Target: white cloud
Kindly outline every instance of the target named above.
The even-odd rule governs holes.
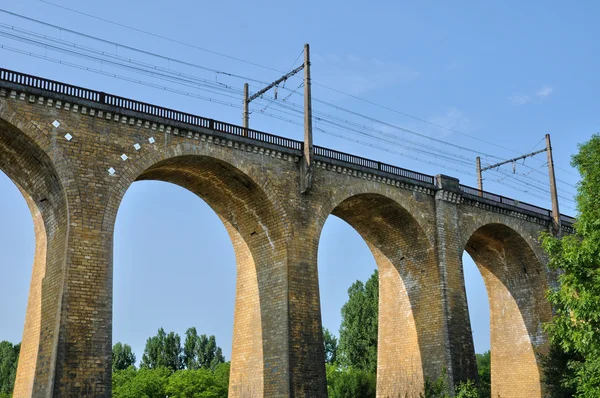
[[[536,92],[536,96],[543,99],[548,97],[554,90],[554,88],[550,86],[546,85]]]
[[[538,99],[543,100],[549,97],[553,92],[554,88],[548,85],[544,85],[533,94],[529,95],[521,94],[517,94],[509,98],[512,103],[516,105],[522,105],[530,102],[537,97]]]
[[[319,66],[314,68],[313,77],[331,87],[338,88],[343,91],[353,95],[358,95],[381,88],[392,87],[399,84],[405,84],[415,80],[419,77],[419,72],[409,67],[372,58],[363,58],[354,54],[341,55],[332,53],[325,55],[317,54],[313,56],[312,64]]]

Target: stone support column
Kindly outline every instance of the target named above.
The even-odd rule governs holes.
[[[289,349],[289,361],[290,397],[313,397],[318,398],[327,396],[325,372],[325,360],[323,340],[318,276],[317,253],[319,233],[307,225],[312,218],[307,211],[304,215],[298,213],[293,219],[293,235],[288,245],[288,285],[289,327],[288,335]]]
[[[461,196],[458,179],[442,175],[436,175],[437,190],[435,198],[437,231],[437,245],[442,294],[442,299],[446,314],[445,323],[446,337],[446,347],[449,360],[447,372],[450,384],[455,385],[467,379],[475,380],[477,376],[476,363],[466,295],[462,258],[464,248],[460,246],[462,241],[458,217],[459,213],[458,206]]]

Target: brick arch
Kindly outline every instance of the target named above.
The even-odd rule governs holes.
[[[237,268],[236,296],[230,389],[230,396],[259,396],[277,393],[275,379],[278,374],[271,369],[286,369],[281,362],[280,347],[272,342],[281,338],[281,308],[283,303],[282,286],[274,285],[284,283],[284,278],[274,275],[274,270],[284,269],[287,262],[286,236],[283,230],[281,212],[254,179],[231,162],[216,154],[202,152],[197,145],[178,145],[156,152],[151,152],[124,172],[117,185],[119,189],[109,203],[109,208],[114,208],[115,201],[122,199],[122,188],[135,181],[150,180],[169,182],[189,190],[204,200],[216,213],[224,224],[232,241],[236,256]],[[115,221],[105,220],[104,226],[113,226]]]
[[[64,278],[66,256],[64,250],[64,245],[68,237],[68,219],[65,190],[54,163],[40,144],[43,138],[36,142],[32,137],[31,124],[24,123],[18,114],[1,109],[0,116],[0,168],[20,190],[30,210],[33,220],[36,244],[21,350],[14,391],[15,396],[29,396],[33,394],[52,390],[55,370],[54,364],[59,336],[57,327],[61,304],[62,294],[61,284]]]
[[[546,352],[547,348],[546,336],[543,330],[543,324],[552,318],[551,307],[545,296],[548,285],[548,277],[546,268],[525,236],[503,223],[492,222],[481,226],[471,233],[464,247],[477,266],[483,278],[487,290],[490,307],[492,382],[492,396],[518,396],[539,397],[543,396],[542,374],[539,355]]]
[[[376,193],[364,193],[348,197],[336,205],[330,213],[348,222],[363,238],[373,253],[379,269],[379,312],[377,390],[378,396],[418,395],[422,391],[425,378],[436,378],[444,366],[443,335],[441,325],[444,317],[441,304],[440,277],[433,243],[414,216],[395,199]]]

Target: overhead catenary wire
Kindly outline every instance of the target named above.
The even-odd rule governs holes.
[[[286,73],[278,69],[222,53],[192,44],[160,35],[124,24],[64,6],[45,0],[37,0],[37,1],[59,8],[107,23],[144,34],[157,38],[206,52],[267,70]],[[513,149],[505,147],[496,143],[484,140],[479,137],[464,133],[459,131],[419,117],[365,99],[328,86],[313,80],[313,84],[338,93],[372,105],[413,119],[469,138],[513,152],[518,152]],[[561,167],[555,167],[558,169],[573,176],[580,177],[574,173]]]
[[[58,30],[68,32],[75,35],[89,39],[125,49],[142,54],[158,58],[166,61],[171,62],[228,76],[240,79],[263,84],[267,84],[266,82],[252,78],[253,77],[243,76],[229,72],[207,67],[179,59],[177,59],[127,45],[70,29],[33,18],[2,9],[0,9],[0,12],[52,28]],[[63,42],[73,47],[86,49],[85,47],[75,43],[70,43],[61,38],[55,38],[44,35],[36,34],[45,39]],[[30,31],[5,24],[1,24],[13,30],[17,30],[23,32],[37,34]],[[112,56],[114,55],[103,52],[105,55]],[[114,56],[118,58],[124,58],[115,54]]]
[[[493,156],[491,155],[472,150],[471,149],[430,137],[404,128],[351,111],[344,109],[332,104],[316,99],[317,102],[320,102],[352,114],[366,119],[372,122],[378,123],[397,130],[415,135],[419,137],[440,143],[453,146],[459,149],[465,150],[488,156]],[[141,70],[130,66],[126,66],[119,64],[113,60],[104,60],[98,57],[98,55],[107,56],[112,59],[117,58],[130,62],[135,62],[130,59],[126,59],[103,52],[99,52],[92,49],[94,55],[85,55],[91,58],[114,65],[125,67],[129,69],[139,71],[143,73],[151,73],[152,76],[165,76],[154,71],[158,69],[167,72],[172,72],[163,68],[159,68],[144,63],[136,62],[136,64],[145,66],[151,68],[151,72]],[[30,39],[19,37],[20,40],[27,40],[28,42],[42,45],[48,48],[53,48],[59,51],[65,52],[76,55],[80,55],[73,50],[61,48],[60,47],[48,44],[41,44]],[[225,75],[246,78],[244,77],[236,76],[230,73],[202,67],[203,66],[194,65],[194,66],[214,72],[218,72]],[[161,58],[161,55],[142,51],[140,52]],[[84,36],[101,41],[107,41],[88,35]],[[108,43],[120,46],[119,43],[108,41]],[[62,28],[55,25],[50,24],[50,26],[58,29]],[[4,34],[16,38],[16,36],[5,32]],[[80,49],[89,49],[84,46],[78,45]],[[181,61],[170,58],[167,58],[176,62],[181,62]],[[136,49],[129,47],[125,47],[131,50],[136,50]],[[295,92],[291,92],[286,98],[287,98]],[[204,79],[200,79],[205,83],[208,82]],[[190,63],[182,62],[187,65],[191,65]],[[53,37],[52,41],[57,41]],[[185,80],[186,84],[190,80]],[[249,79],[255,81],[255,79]],[[76,33],[78,32],[70,31]],[[167,79],[172,81],[172,79]],[[176,83],[180,82],[174,81]],[[344,119],[338,118],[340,120]]]
[[[56,59],[12,48],[8,48],[3,45],[0,48],[9,49],[14,51],[59,63],[64,65],[74,67],[92,72],[101,74],[123,80],[183,95],[235,108],[240,108],[240,104],[217,100],[212,98],[198,95],[180,90],[175,89],[136,79],[129,78],[124,76],[106,72],[96,69],[82,66]],[[473,174],[467,170],[450,167],[446,164],[424,160],[421,158],[413,156],[405,152],[394,151],[376,144],[369,143],[364,141],[349,138],[349,137],[321,128],[318,129],[325,134],[335,136],[342,139],[381,150],[390,153],[397,154],[410,159],[423,163],[438,166],[447,169],[456,171],[463,174],[473,176]],[[281,120],[300,125],[291,119],[286,119],[276,115],[270,114],[266,115]],[[530,194],[535,197],[542,200],[545,198],[526,190],[522,192]],[[502,184],[514,188],[517,188],[508,184]]]
[[[134,73],[140,73],[145,75],[162,79],[169,82],[205,91],[217,95],[223,95],[227,98],[238,99],[237,95],[242,91],[220,82],[216,84],[205,79],[175,71],[170,68],[164,68],[141,62],[121,56],[104,52],[103,56],[110,58],[109,60],[103,59],[95,60],[98,62],[110,64],[115,67],[126,69]],[[361,128],[377,134],[361,134],[369,139],[379,140],[386,143],[388,139],[395,140],[399,139],[397,135],[386,133],[381,130],[366,126],[325,112],[317,111],[316,114],[320,113],[319,120],[330,127],[355,134],[360,134],[356,129]],[[441,145],[449,145],[462,151],[468,151],[481,154],[482,153],[467,147],[456,146],[452,143],[441,140],[410,130],[352,111],[348,110],[327,102],[316,100],[324,105],[331,106],[340,111],[349,113],[350,115],[368,120],[371,124],[376,123],[408,134],[412,134],[422,139],[436,142]],[[109,73],[104,73],[100,70],[93,71],[94,68],[85,67],[81,65],[67,65],[109,76],[119,78],[140,84],[206,100],[217,103],[222,103],[239,108],[239,105],[235,105],[224,101],[220,102],[212,98],[198,95],[191,95],[191,93],[147,82]],[[450,161],[439,156],[445,151],[438,149],[431,151],[419,152],[423,149],[416,148],[417,152],[433,157],[437,157],[457,164],[463,166],[468,166],[468,160],[461,155],[457,156],[454,152]],[[253,79],[243,76],[230,75],[225,72],[213,69],[205,68],[212,73],[217,73],[230,77],[243,78],[251,81],[262,82],[257,79]],[[86,51],[98,54],[98,50],[83,46],[77,45],[78,50]],[[288,89],[291,93],[285,97],[283,102],[290,104],[290,107],[294,107],[295,103],[287,101],[295,92]],[[64,45],[64,40],[60,43],[60,39],[50,38],[55,44],[59,43]],[[188,66],[200,67],[197,69],[202,69],[201,65],[188,63]],[[124,62],[136,64],[137,68],[130,65],[123,65]],[[147,52],[146,54],[158,57],[162,55]],[[55,59],[53,62],[59,61],[63,66],[68,64],[63,61]],[[26,54],[40,58],[39,54],[30,53]],[[499,158],[489,154],[482,154],[487,157]],[[408,145],[405,145],[404,148],[415,150]],[[411,142],[411,144],[418,145],[425,145],[422,143],[417,143]],[[66,51],[63,47],[56,51]],[[73,53],[70,55],[77,56],[82,54]],[[139,50],[130,47],[129,49],[133,51]],[[447,165],[438,164],[446,169]],[[469,175],[464,170],[459,172]],[[368,144],[368,146],[376,147],[376,145]],[[119,47],[121,44],[112,42]],[[57,29],[63,28],[53,25]],[[97,39],[91,35],[90,39]],[[432,164],[431,162],[426,161],[422,162]],[[573,186],[563,181],[560,182]],[[278,105],[282,101],[276,101]],[[77,35],[79,32],[72,31]],[[174,59],[168,58],[169,62]],[[6,45],[2,47],[8,49]],[[47,43],[41,46],[47,46]],[[89,57],[90,53],[85,55]],[[178,59],[173,61],[177,63]],[[120,62],[114,63],[115,60]],[[403,154],[403,156],[410,157]]]
[[[188,62],[175,59],[158,54],[135,48],[112,41],[79,32],[32,18],[8,11],[0,9],[0,11],[7,13],[14,16],[57,29],[62,30],[91,39],[117,46],[133,51],[182,64],[188,66],[194,67],[229,76],[256,82],[265,83],[255,79],[209,68]],[[314,101],[332,107],[336,109],[350,114],[354,116],[364,118],[372,123],[378,123],[400,131],[443,144],[452,146],[456,148],[488,157],[501,159],[497,156],[470,149],[465,147],[416,132],[412,130],[397,126],[362,114],[354,111],[349,110],[319,99],[314,98]],[[102,53],[110,57],[115,57],[111,54]],[[166,68],[159,68],[164,71]],[[76,44],[70,43],[72,45],[77,46]],[[132,62],[129,58],[128,62]],[[57,40],[53,38],[50,40]],[[78,47],[83,48],[83,46]]]
[[[181,45],[198,50],[233,60],[276,72],[281,72],[280,70],[236,57],[188,43],[137,28],[106,19],[98,16],[87,13],[44,0],[37,0],[37,1],[72,12],[92,18],[104,22],[140,33]]]
[[[264,84],[269,84],[258,80],[224,71],[220,71],[184,61],[179,60],[168,57],[162,55],[139,49],[119,43],[76,31],[53,24],[5,10],[0,9],[0,11],[16,17],[24,19],[47,26],[94,40],[121,47],[122,48],[182,64],[189,66],[196,67],[225,75],[256,82]],[[336,109],[356,116],[365,118],[370,121],[384,124],[396,129],[400,129],[405,132],[427,138],[431,140],[465,150],[480,154],[487,157],[500,158],[496,156],[476,151],[448,142],[421,134],[411,130],[402,128],[386,122],[381,121],[353,111],[349,110],[316,98],[312,100],[318,102]],[[422,119],[416,119],[441,127],[441,126]],[[349,95],[358,99],[360,97]],[[320,85],[317,81],[315,84]],[[397,113],[404,114],[398,111]],[[341,93],[341,91],[335,90]]]

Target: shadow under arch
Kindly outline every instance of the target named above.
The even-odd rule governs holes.
[[[547,351],[547,343],[542,323],[550,321],[552,314],[550,305],[545,296],[547,285],[546,269],[525,239],[513,229],[503,224],[491,223],[478,228],[468,239],[465,249],[477,266],[484,280],[490,305],[491,365],[492,396],[516,396],[539,397],[543,396],[542,374],[539,355]]]
[[[201,198],[212,208],[224,224],[231,239],[235,251],[237,266],[235,312],[229,396],[266,396],[272,393],[269,389],[278,372],[285,371],[279,344],[275,343],[282,339],[278,326],[287,321],[281,318],[282,308],[287,302],[281,279],[277,272],[286,268],[287,254],[284,235],[280,226],[281,218],[262,189],[247,175],[229,163],[213,157],[200,155],[180,155],[158,161],[134,177],[135,181],[150,180],[168,182],[187,189]]]
[[[18,188],[28,204],[33,220],[36,244],[21,350],[14,391],[14,396],[49,395],[53,388],[56,366],[57,347],[59,337],[58,320],[62,303],[62,289],[67,255],[64,250],[68,235],[68,220],[66,195],[53,162],[43,148],[20,129],[5,120],[0,119],[0,168]]]
[[[441,303],[440,277],[436,261],[434,246],[411,213],[394,200],[380,194],[362,193],[347,198],[337,205],[331,213],[350,224],[364,239],[374,256],[379,270],[379,300],[377,390],[377,396],[418,396],[423,390],[425,378],[436,378],[444,367],[443,330],[443,311]]]

